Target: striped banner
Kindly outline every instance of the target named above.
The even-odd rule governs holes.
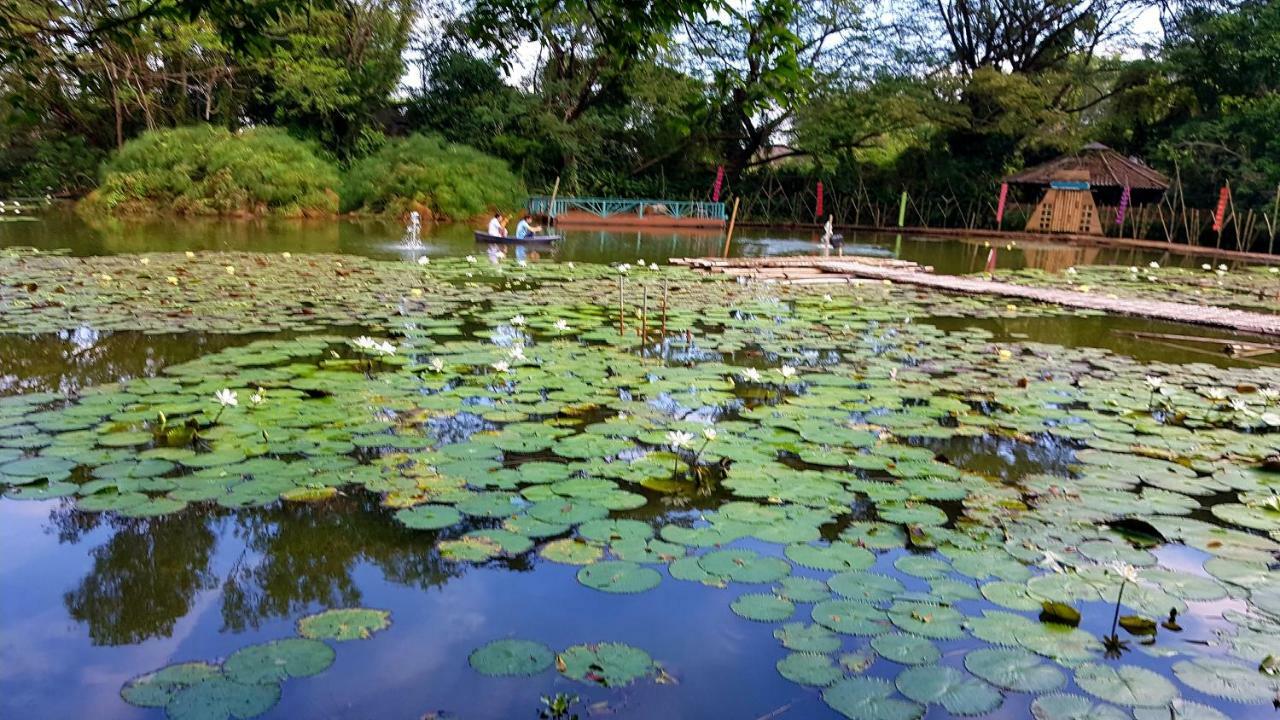
[[[717,174],[713,185],[712,202],[719,202],[724,176],[724,170],[723,165],[718,165]]]
[[[1131,199],[1131,188],[1127,183],[1123,190],[1119,205],[1117,209],[1116,220],[1117,226],[1123,226],[1125,215]]]
[[[1221,187],[1219,198],[1214,217],[1213,232],[1221,232],[1224,226],[1225,214],[1230,196],[1230,189],[1229,184]]]
[[[996,218],[998,227],[1001,225],[1003,216],[1006,206],[1008,191],[1008,183],[1002,183],[1000,189],[997,208]]]
[[[823,214],[823,199],[824,201],[823,192],[824,190],[822,181],[818,180],[816,186],[816,206],[815,217],[821,218]]]

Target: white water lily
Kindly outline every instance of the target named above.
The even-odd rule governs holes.
[[[1229,269],[1228,265],[1224,264],[1220,264],[1217,269],[1220,271],[1224,272],[1224,273],[1229,270]]]
[[[108,274],[104,273],[100,275],[101,280],[105,282],[111,282],[113,278]]]
[[[1148,275],[1147,274],[1146,279],[1151,282],[1155,282],[1159,279],[1156,276],[1152,275]]]
[[[1209,399],[1221,401],[1227,398],[1228,394],[1225,389],[1217,387],[1211,387],[1202,389],[1200,394]]]
[[[1213,269],[1212,265],[1208,263],[1205,263],[1201,265],[1202,270],[1209,271]]]
[[[228,275],[234,275],[236,272],[236,268],[231,265],[227,265],[224,269]]]
[[[567,263],[567,267],[570,269],[574,269],[575,265],[574,262],[571,261]]]
[[[560,332],[564,332],[568,330],[569,326],[567,322],[563,319],[557,319],[554,324],[555,329]]]
[[[1259,389],[1258,393],[1263,399],[1269,403],[1274,402],[1278,399],[1280,399],[1280,389],[1272,387]]]
[[[629,272],[631,265],[627,263],[624,263],[617,266],[617,269],[620,273],[625,274]]]
[[[525,325],[526,321],[525,316],[518,314],[509,319],[509,324],[515,327],[520,327]]]
[[[1068,267],[1065,272],[1069,275],[1073,275],[1077,274],[1077,270],[1073,265],[1072,267]]]
[[[471,255],[467,255],[465,258],[466,262],[473,264],[477,262],[475,256]]]
[[[1271,274],[1275,274],[1280,273],[1280,268],[1276,267],[1272,267],[1268,269]]]
[[[384,341],[375,345],[374,349],[381,354],[386,355],[392,355],[396,354],[397,350],[396,346],[387,341]]]
[[[1139,273],[1141,271],[1135,266],[1131,266],[1129,269],[1130,273],[1135,275]]]
[[[430,258],[425,256],[417,258],[417,264],[424,266],[430,264]]]
[[[1065,569],[1063,565],[1063,559],[1051,551],[1043,551],[1043,557],[1037,564],[1055,573],[1065,573]]]
[[[519,345],[514,345],[507,353],[512,360],[521,361],[526,360],[523,346]]]
[[[258,388],[250,397],[251,403],[255,406],[261,405],[265,399],[265,392],[262,388]]]
[[[1260,417],[1261,422],[1269,427],[1280,427],[1280,414],[1273,412],[1265,412]],[[1280,510],[1280,507],[1275,509]]]
[[[717,435],[717,430],[713,427],[709,427],[702,430],[702,435],[705,440],[710,441],[716,439]]]
[[[778,368],[778,371],[784,379],[790,379],[795,376],[797,370],[793,367],[785,364]]]
[[[1154,269],[1159,269],[1160,266],[1158,262],[1154,261],[1152,261],[1148,263],[1148,267]]]
[[[527,267],[527,261],[523,259],[519,259],[516,264],[520,267]]]
[[[748,368],[743,371],[742,376],[745,380],[756,383],[761,382],[762,377],[759,371],[754,368]]]
[[[139,259],[139,263],[143,265],[149,265],[150,263],[150,258],[146,257],[143,257]]]
[[[185,254],[186,258],[190,259],[194,258],[196,254],[192,251],[185,251]]]
[[[281,254],[284,259],[290,259],[292,256],[290,252],[286,251]]]
[[[238,405],[238,396],[236,392],[230,389],[224,388],[215,392],[215,399],[224,407],[231,406],[233,407]]]
[[[505,361],[497,361],[499,362],[492,363],[491,366],[494,370],[500,373],[505,373],[509,371],[510,367],[509,363]]]
[[[166,278],[166,282],[171,285],[177,286],[179,283],[178,277],[170,275]]]
[[[646,263],[644,259],[640,259],[636,260],[636,265],[637,265],[641,267],[645,267]]]
[[[353,340],[353,344],[357,347],[364,350],[373,350],[377,345],[377,341],[367,336],[359,336]]]
[[[1140,578],[1138,570],[1132,565],[1122,561],[1117,560],[1109,564],[1109,569],[1124,580],[1135,585],[1139,584]]]
[[[1146,376],[1145,379],[1146,384],[1153,390],[1159,389],[1163,384],[1162,378],[1155,376]]]
[[[666,435],[666,440],[669,445],[674,448],[684,448],[688,447],[695,437],[690,433],[682,431],[669,431]]]
[[[428,365],[434,372],[439,373],[444,370],[445,365],[442,359],[438,357],[434,357],[429,360]]]
[[[1249,408],[1246,402],[1240,398],[1232,398],[1230,401],[1230,405],[1234,412],[1247,416],[1251,416],[1254,414]]]
[[[821,297],[824,303],[828,303],[832,302],[833,298],[830,294],[825,294]]]

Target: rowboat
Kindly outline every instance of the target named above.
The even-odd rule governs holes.
[[[530,235],[523,238],[517,238],[513,236],[496,236],[480,231],[475,231],[474,234],[476,243],[517,244],[549,244],[561,240],[561,236],[557,235]]]

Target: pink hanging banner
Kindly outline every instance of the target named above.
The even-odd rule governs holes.
[[[1230,196],[1230,190],[1229,185],[1225,185],[1220,191],[1219,198],[1214,217],[1213,232],[1221,232],[1224,226],[1225,214]]]
[[[998,226],[1001,224],[1006,204],[1008,192],[1008,184],[1002,182],[999,196],[996,217]]]
[[[816,207],[815,216],[821,218],[823,214],[823,183],[818,180],[816,187]]]
[[[715,202],[719,202],[724,176],[724,170],[723,165],[719,165],[717,171],[717,175],[713,186],[712,201]]]
[[[1119,205],[1117,209],[1116,220],[1117,226],[1123,226],[1124,221],[1127,209],[1131,200],[1131,189],[1129,185],[1126,185],[1123,190]]]

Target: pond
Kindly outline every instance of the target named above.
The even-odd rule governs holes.
[[[717,253],[721,237],[574,232],[549,255],[489,258],[460,226],[430,232],[424,253],[400,249],[394,225],[191,222],[90,228],[68,214],[0,227],[0,717],[38,718],[551,717],[558,698],[578,717],[911,718],[915,717],[1271,718],[1280,645],[1279,370],[1265,362],[1146,343],[1132,332],[1188,332],[1183,327],[870,284],[816,289],[752,286],[636,262]],[[1191,265],[1195,259],[1048,248],[1002,250],[1002,266],[1059,270],[1089,263]],[[976,243],[868,237],[856,240],[949,271],[980,271],[987,250]],[[748,230],[734,251],[757,255],[807,252],[806,237]]]

